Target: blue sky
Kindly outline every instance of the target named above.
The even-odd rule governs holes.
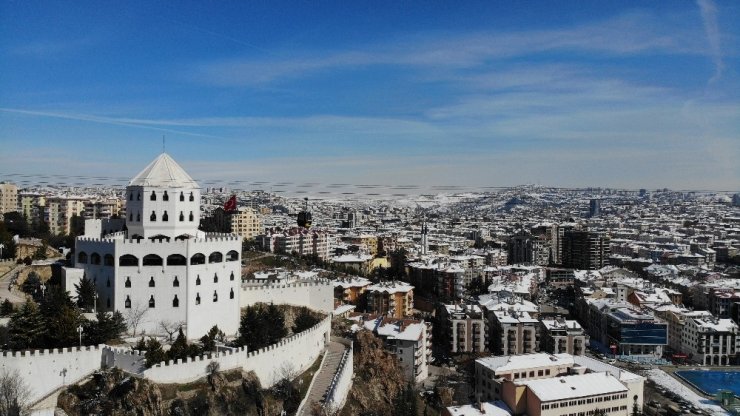
[[[0,3],[0,180],[9,173],[131,177],[160,152],[164,134],[168,152],[197,179],[333,183],[502,186],[530,183],[554,186],[670,187],[676,189],[740,189],[740,78],[738,74],[740,2],[704,0],[660,2],[485,1],[293,2],[37,2],[7,1]]]

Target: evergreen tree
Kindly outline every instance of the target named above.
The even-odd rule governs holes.
[[[25,293],[30,295],[36,299],[40,299],[42,294],[40,288],[42,283],[39,276],[36,272],[32,271],[27,275],[25,280],[21,286],[21,290]]]
[[[302,332],[314,326],[320,322],[320,319],[313,314],[307,307],[301,307],[294,321],[294,324],[292,328],[293,334],[297,333]]]
[[[271,345],[276,343],[286,337],[288,332],[285,323],[285,317],[283,312],[275,305],[271,303],[267,308],[266,315],[266,322],[268,330],[268,341],[267,345]]]
[[[79,309],[74,306],[67,305],[63,305],[57,312],[49,318],[46,318],[48,328],[43,346],[52,348],[63,347],[69,347],[79,345],[79,335],[78,328],[84,320]],[[87,340],[88,334],[84,332],[83,326],[83,337]]]
[[[45,336],[46,330],[46,326],[42,315],[37,304],[29,300],[21,306],[19,310],[12,314],[8,327],[10,339],[9,345],[13,349],[25,349],[38,348]]]
[[[11,315],[14,311],[14,309],[13,305],[10,301],[9,299],[5,299],[0,306],[0,316],[7,316]]]
[[[154,365],[167,360],[167,355],[164,351],[160,342],[154,338],[149,338],[144,345],[145,357],[145,367],[151,367]]]
[[[96,315],[97,321],[85,321],[83,324],[86,340],[85,344],[95,345],[120,338],[121,334],[126,330],[127,326],[124,318],[120,312],[116,311],[111,314],[99,310]]]
[[[95,300],[95,296],[96,290],[93,281],[85,276],[83,276],[79,283],[74,285],[77,296],[77,305],[81,308],[88,310],[93,308]]]
[[[46,254],[48,247],[47,241],[43,241],[42,246],[38,248],[35,252],[33,256],[33,260],[43,260],[47,259],[47,255]]]

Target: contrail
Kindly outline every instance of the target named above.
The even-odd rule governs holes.
[[[715,73],[709,81],[710,84],[719,79],[722,74],[724,67],[720,44],[720,36],[717,18],[717,8],[713,0],[697,0],[697,3],[700,9],[702,20],[709,44],[711,57],[715,67]]]

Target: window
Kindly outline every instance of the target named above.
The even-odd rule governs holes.
[[[128,276],[126,277],[125,286],[126,288],[130,288],[131,286],[130,276],[129,278]]]
[[[201,283],[201,278],[200,280],[199,274],[196,279],[196,285],[200,285]]]
[[[109,308],[111,307],[111,302],[110,297],[108,297],[106,303],[106,307]]]
[[[226,261],[238,261],[239,257],[238,251],[232,250],[226,253]]]
[[[90,263],[95,265],[99,265],[101,262],[101,256],[97,253],[92,253],[90,256]]]
[[[166,210],[165,210],[163,214],[162,219],[163,222],[167,222],[168,220],[168,214]]]
[[[133,213],[129,213],[129,221],[131,221],[132,223],[133,219]]]
[[[153,276],[151,276],[150,279],[149,283],[149,287],[155,287],[155,282]]]
[[[190,202],[193,202],[194,200],[194,196],[192,192],[190,192],[189,199]]]
[[[133,201],[133,192],[129,194],[129,200],[132,201]]]
[[[125,304],[125,308],[131,308],[131,303],[130,296],[127,295],[126,297]]]
[[[152,211],[151,215],[150,216],[150,221],[155,222],[156,220],[156,215],[155,211]]]
[[[223,255],[219,252],[214,252],[209,255],[209,263],[218,263],[223,261]]]
[[[174,307],[179,307],[179,300],[177,296],[178,295],[175,295],[173,300],[172,305]]]
[[[149,301],[149,307],[151,308],[155,308],[155,301],[153,295],[151,295]]]
[[[181,211],[179,217],[179,221],[182,222],[184,221],[184,215],[183,211]]]
[[[162,266],[163,264],[163,258],[155,254],[149,254],[145,256],[144,255],[143,261],[144,262],[142,262],[144,266]]]
[[[151,201],[156,201],[156,196],[155,191],[152,191],[150,198]]]
[[[192,211],[191,210],[189,216],[189,220],[190,222],[194,221],[194,216]]]
[[[140,222],[141,221],[140,217],[140,213],[137,213],[136,220],[138,222]]]
[[[195,304],[198,305],[201,303],[201,299],[199,293],[197,293],[196,296]]]
[[[213,297],[213,301],[214,303],[218,301],[218,296],[216,291],[214,291]]]
[[[184,199],[184,194],[182,191],[180,194],[180,201],[183,202],[184,202],[185,198]]]
[[[114,266],[114,257],[110,254],[105,254],[103,260],[105,261],[103,261],[105,266]]]
[[[234,292],[233,288],[231,288],[230,293],[230,299],[234,299]]]
[[[179,287],[179,281],[177,276],[175,276],[173,282],[173,287]]]
[[[164,191],[163,196],[163,201],[168,201],[169,199],[167,191]]]
[[[87,263],[88,259],[88,258],[87,254],[83,251],[81,251],[78,255],[78,263]]]
[[[184,266],[188,263],[186,257],[179,254],[173,254],[169,256],[168,255],[166,262],[168,266]]]
[[[230,281],[233,281],[234,279],[234,275],[233,270],[230,275]]]
[[[218,283],[218,278],[217,274],[214,274],[214,280],[213,278],[214,283]]]
[[[110,277],[107,278],[106,287],[110,287]]]
[[[206,260],[206,258],[204,254],[200,253],[197,253],[192,256],[190,261],[191,265],[200,265],[205,264]]]
[[[538,370],[538,376],[543,376],[543,370]]]

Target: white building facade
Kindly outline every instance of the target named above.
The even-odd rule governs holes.
[[[158,333],[162,323],[182,324],[188,339],[200,338],[215,324],[228,335],[237,334],[239,323],[240,264],[241,238],[231,234],[207,234],[198,230],[200,215],[200,189],[188,174],[168,155],[163,153],[132,180],[126,190],[126,230],[104,235],[87,235],[76,240],[75,267],[83,269],[86,277],[94,281],[97,289],[97,307],[109,311],[120,311],[132,325],[131,318],[139,312],[143,315],[137,332]]]

